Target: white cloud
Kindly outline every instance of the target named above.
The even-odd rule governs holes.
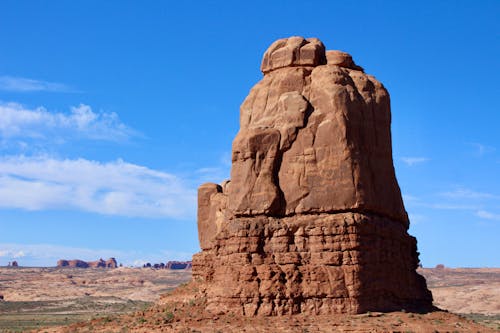
[[[228,168],[231,168],[232,164],[232,155],[230,151],[228,151],[223,153],[220,159],[221,165],[222,165]]]
[[[402,196],[402,197],[405,203],[406,202],[418,202],[421,200],[418,197],[408,194],[403,193]]]
[[[70,108],[70,113],[50,112],[44,108],[40,107],[33,109],[28,109],[17,103],[4,103],[0,105],[0,139],[24,138],[42,140],[63,141],[68,138],[82,138],[96,140],[101,140],[120,141],[137,134],[121,122],[116,113],[97,113],[93,112],[90,106],[83,104]]]
[[[58,260],[61,259],[69,259],[67,260],[78,259],[88,261],[93,261],[101,258],[106,259],[113,257],[117,259],[118,261],[133,257],[135,253],[132,251],[124,251],[108,249],[95,249],[74,247],[49,244],[26,244],[0,243],[0,257],[4,257],[7,259],[17,259],[12,254],[21,252],[25,254],[22,259],[17,262],[22,266],[56,266]],[[2,255],[2,253],[7,253],[7,255]]]
[[[105,163],[83,159],[57,159],[45,156],[35,157],[13,156],[0,158],[0,208],[16,208],[28,210],[69,209],[113,215],[136,217],[194,219],[196,211],[196,190],[186,185],[184,181],[177,176],[119,160]]]
[[[412,224],[418,224],[422,222],[427,220],[427,217],[423,215],[419,214],[409,214],[409,219]]]
[[[500,214],[495,214],[487,211],[481,210],[480,210],[476,212],[476,215],[481,218],[492,220],[499,220],[500,222]]]
[[[222,166],[224,167],[212,167],[202,168],[195,170],[196,177],[196,181],[200,183],[212,182],[219,183],[219,184],[228,179],[230,171],[228,167]]]
[[[496,199],[500,198],[500,196],[497,196],[490,193],[480,192],[475,191],[468,189],[462,188],[460,188],[452,191],[444,192],[440,193],[440,195],[448,198],[457,199]]]
[[[21,250],[17,251],[10,249],[1,249],[0,247],[0,257],[7,257],[16,259],[19,258],[25,257],[27,255]]]
[[[137,259],[133,261],[132,266],[139,267],[144,266],[147,262],[151,263],[151,262],[145,259]]]
[[[430,208],[446,210],[473,210],[477,209],[477,205],[450,203],[452,204],[446,203],[442,203],[440,204],[428,204],[429,209]]]
[[[209,167],[205,167],[194,170],[194,177],[199,185],[208,182],[212,182],[220,184],[226,180],[230,179],[231,162],[230,155],[226,152],[220,156],[219,160],[219,164],[214,166]]]
[[[465,210],[476,211],[481,209],[489,204],[491,204],[492,200],[496,200],[500,199],[500,196],[494,194],[483,192],[479,192],[464,188],[458,188],[451,191],[441,192],[437,193],[426,198],[421,198],[406,194],[403,194],[404,201],[408,206],[421,207],[444,210]]]
[[[0,76],[0,90],[15,92],[37,92],[41,91],[50,92],[76,92],[68,86],[64,84],[32,79],[19,77],[5,76]]]
[[[476,153],[478,156],[482,156],[486,154],[494,152],[496,149],[495,147],[479,143],[476,143],[472,142],[474,143],[469,143],[469,145],[474,146],[476,149]]]
[[[429,158],[423,157],[401,157],[400,159],[406,164],[409,166],[414,166],[412,165],[423,163],[429,161]]]
[[[414,213],[422,211],[422,208],[427,209],[462,211],[483,219],[500,221],[500,214],[492,213],[490,209],[499,202],[500,196],[495,194],[484,192],[479,192],[464,188],[458,188],[451,191],[437,193],[427,198],[422,199],[408,194],[403,194],[404,201],[407,205],[412,223],[414,220],[419,223],[419,215]]]
[[[0,257],[5,261],[22,258],[18,261],[21,266],[55,266],[58,259],[78,259],[88,261],[98,260],[100,258],[107,259],[113,256],[119,263],[123,263],[126,266],[141,266],[147,262],[154,263],[165,262],[171,260],[191,260],[192,253],[165,250],[154,253],[147,253],[133,250],[97,249],[84,248],[58,245],[54,244],[30,244],[0,243]],[[0,262],[0,266],[6,264],[6,262]]]

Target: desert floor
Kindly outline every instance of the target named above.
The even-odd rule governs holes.
[[[149,332],[161,331],[198,332],[265,332],[272,331],[295,332],[473,332],[500,331],[500,268],[461,269],[419,269],[420,273],[424,275],[434,296],[436,306],[449,312],[435,312],[427,314],[417,314],[400,312],[388,313],[370,313],[352,316],[319,316],[314,318],[298,315],[275,318],[239,318],[229,315],[214,316],[204,312],[203,299],[196,297],[197,285],[191,281],[191,270],[159,270],[136,268],[98,269],[16,268],[0,268],[0,295],[4,295],[4,301],[0,301],[0,332],[21,332],[32,329],[42,332]],[[179,289],[171,291],[181,284]]]
[[[137,311],[147,308],[163,294],[190,280],[191,276],[191,270],[155,270],[147,268],[89,269],[71,268],[14,268],[0,267],[0,295],[4,295],[4,301],[0,301],[0,332],[23,332],[28,329],[51,326],[55,326],[90,320],[99,317]]]

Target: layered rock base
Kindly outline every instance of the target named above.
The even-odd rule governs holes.
[[[424,278],[415,272],[418,262],[415,238],[408,235],[404,227],[399,223],[386,218],[369,214],[350,213],[305,215],[285,218],[260,217],[256,218],[242,218],[235,220],[217,236],[217,246],[194,256],[194,278],[201,278],[212,286],[207,289],[208,309],[214,312],[236,311],[245,315],[279,315],[299,313],[314,314],[343,313],[360,313],[368,311],[420,311],[428,309],[431,296],[426,287]]]

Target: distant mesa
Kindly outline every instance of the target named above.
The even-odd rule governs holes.
[[[165,268],[168,269],[188,269],[192,268],[192,262],[190,261],[186,261],[182,262],[178,261],[170,261],[166,263]]]
[[[169,261],[166,263],[154,263],[156,264],[147,263],[143,265],[143,268],[165,269],[179,270],[190,269],[192,268],[192,262],[190,261]]]
[[[115,258],[110,258],[105,261],[102,258],[96,261],[91,261],[87,262],[79,259],[69,260],[62,259],[57,261],[57,267],[64,268],[117,268],[117,262]]]
[[[13,261],[8,263],[8,267],[19,267],[18,263],[17,261]]]
[[[434,269],[441,270],[445,269],[445,265],[443,264],[438,264],[434,267],[436,268]]]

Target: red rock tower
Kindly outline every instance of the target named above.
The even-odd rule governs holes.
[[[401,310],[424,311],[431,309],[433,301],[424,278],[415,272],[419,262],[415,238],[407,233],[409,223],[393,167],[390,125],[391,121],[389,94],[383,85],[356,65],[349,54],[338,51],[326,51],[322,42],[314,38],[291,37],[274,42],[265,53],[261,68],[265,77],[253,87],[240,109],[240,130],[233,142],[231,180],[220,185],[208,183],[200,186],[198,197],[198,230],[202,251],[193,257],[193,276],[206,282],[207,309],[219,312],[232,311],[246,315],[279,315],[296,313],[319,314]]]

